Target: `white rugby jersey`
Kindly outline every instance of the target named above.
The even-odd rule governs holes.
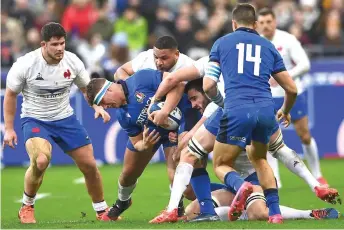
[[[157,70],[157,68],[154,60],[154,56],[153,49],[149,49],[149,50],[141,52],[138,56],[131,61],[132,67],[134,72],[137,72],[138,70],[147,69],[147,68]],[[187,56],[181,53],[180,52],[177,62],[169,71],[170,72],[176,71],[177,70],[183,67],[192,66],[194,62],[194,60],[193,60]]]
[[[73,53],[66,51],[65,50],[63,59],[57,65],[48,65],[41,52],[41,47],[19,58],[12,66],[7,76],[7,87],[17,93],[23,92],[23,102],[22,106],[21,117],[30,117],[45,121],[52,121],[62,119],[72,115],[73,111],[72,107],[70,106],[69,95],[72,84],[75,83],[79,88],[86,87],[90,80],[89,75],[85,69],[84,65],[80,59]]]
[[[280,30],[276,29],[273,39],[271,41],[282,56],[285,66],[291,76],[294,80],[296,84],[298,90],[298,94],[301,94],[304,90],[301,80],[302,75],[309,71],[310,66],[310,62],[308,57],[305,51],[302,47],[300,43],[295,36],[287,32]],[[284,97],[285,92],[281,86],[277,85],[278,86],[271,86],[271,92],[273,97]]]

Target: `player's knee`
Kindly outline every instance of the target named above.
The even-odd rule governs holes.
[[[196,198],[196,197],[192,188],[192,186],[188,185],[186,190],[185,190],[183,194],[185,198],[191,201],[195,200]]]
[[[266,207],[259,209],[254,210],[254,212],[247,212],[248,220],[267,220],[268,218],[268,212],[266,208]]]
[[[95,160],[91,160],[87,162],[86,162],[81,165],[79,165],[79,168],[82,173],[87,176],[88,175],[90,175],[97,174],[98,170],[96,163],[96,161]]]
[[[188,158],[191,160],[197,161],[195,160],[200,159],[207,157],[209,153],[199,142],[196,138],[193,137],[189,142],[188,145],[188,149],[187,153],[182,156],[183,157]]]
[[[36,161],[35,163],[36,169],[40,172],[44,172],[49,165],[50,161],[45,154],[38,154],[38,155],[35,161]]]
[[[246,204],[247,215],[249,220],[264,220],[268,219],[268,210],[266,206],[266,200],[263,193],[261,192],[254,192],[247,198],[246,202],[245,206]]]
[[[306,145],[309,145],[311,141],[311,135],[309,131],[305,131],[307,132],[303,132],[300,136],[301,142]]]
[[[279,132],[279,133],[275,139],[270,141],[269,147],[268,151],[273,155],[281,148],[284,146],[284,142],[282,132]]]

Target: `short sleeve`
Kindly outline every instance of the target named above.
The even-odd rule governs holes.
[[[125,113],[126,112],[119,110],[117,110],[117,113],[116,113],[118,121],[123,130],[126,132],[129,137],[134,137],[141,133],[143,128],[138,125],[134,124],[130,124],[130,118],[126,116],[128,115],[123,113]]]
[[[205,71],[207,64],[209,60],[209,57],[207,56],[205,57],[203,57],[193,63],[194,67],[199,71],[200,75],[200,77],[204,77],[205,75]]]
[[[144,51],[140,53],[131,61],[132,68],[134,72],[136,72],[141,69],[142,69],[143,66],[145,62],[148,58],[149,53],[147,52],[149,51]]]
[[[216,40],[211,49],[209,57],[209,61],[212,62],[216,62],[220,63],[220,59],[219,50],[220,39],[219,39],[217,40]]]
[[[82,61],[76,56],[74,62],[76,66],[76,77],[74,81],[74,83],[79,87],[77,88],[82,88],[86,87],[89,82],[90,82],[90,78],[89,74],[85,68],[85,67]]]
[[[15,62],[12,66],[7,75],[6,82],[6,87],[16,93],[20,93],[22,90],[24,86],[26,80],[25,79],[25,74],[23,69],[20,64],[21,63]]]
[[[282,58],[280,54],[275,47],[273,47],[274,59],[273,69],[271,74],[273,75],[274,74],[284,71],[286,71],[286,69]]]

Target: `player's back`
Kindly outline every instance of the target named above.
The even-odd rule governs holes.
[[[214,61],[219,63],[225,84],[225,92],[226,96],[225,101],[225,108],[230,108],[238,106],[244,106],[271,105],[273,104],[270,88],[269,81],[271,74],[285,70],[283,61],[273,44],[264,38],[260,37],[256,31],[248,28],[239,28],[234,32],[218,39],[215,43],[210,54],[210,61]]]

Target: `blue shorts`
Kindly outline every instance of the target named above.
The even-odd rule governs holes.
[[[249,182],[253,185],[261,186],[260,185],[259,180],[256,172],[255,172],[251,174],[244,179],[244,181]],[[226,190],[232,192],[230,193],[236,194],[236,192],[231,188],[226,186],[225,188]]]
[[[220,121],[223,115],[223,109],[219,107],[212,115],[208,118],[207,119],[204,123],[205,128],[212,134],[215,136],[217,135],[220,128]]]
[[[277,122],[275,115],[275,111],[273,105],[267,106],[262,107],[257,105],[256,107],[243,108],[235,109],[224,109],[222,118],[220,122],[220,129],[216,139],[222,143],[240,146],[241,148],[245,149],[246,145],[250,144],[251,140],[267,144],[269,141]]]
[[[161,137],[159,141],[153,148],[152,152],[156,152],[159,148],[162,145],[164,149],[170,147],[177,146],[177,143],[170,142],[168,136],[168,134],[169,132],[161,128],[154,126],[156,125],[150,125],[148,122],[148,126],[149,130],[151,130],[155,129],[160,133]],[[130,139],[128,139],[126,148],[127,147],[130,150],[134,152],[138,152],[134,147]]]
[[[294,105],[290,112],[290,113],[292,120],[292,121],[296,121],[308,115],[307,104],[306,92],[304,92],[297,96],[297,97]],[[272,98],[274,99],[275,107],[276,110],[279,110],[283,104],[284,100],[284,98],[283,97],[280,97],[276,98]]]
[[[67,152],[92,143],[87,132],[77,119],[75,115],[73,115],[66,118],[60,120],[54,121],[42,121],[34,118],[26,117],[21,119],[21,123],[24,136],[24,144],[29,139],[35,137],[39,137],[48,140],[51,144],[54,142],[65,152]]]

